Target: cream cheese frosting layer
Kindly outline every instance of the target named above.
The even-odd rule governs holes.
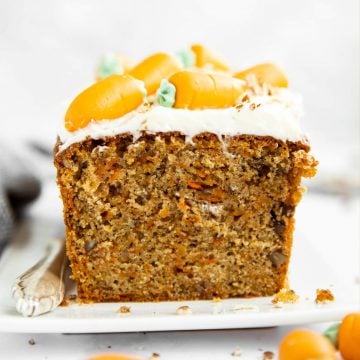
[[[169,108],[157,105],[152,106],[147,109],[143,107],[114,120],[91,121],[85,128],[72,132],[67,131],[63,125],[59,132],[61,143],[59,151],[64,150],[73,143],[80,142],[89,137],[95,139],[125,133],[132,133],[135,141],[144,131],[149,133],[178,131],[184,134],[189,141],[197,134],[207,132],[216,134],[220,139],[222,135],[228,136],[243,135],[270,136],[285,141],[302,141],[306,138],[301,128],[300,123],[303,115],[301,97],[286,90],[280,90],[277,95],[267,96],[252,96],[248,102],[244,102],[235,107],[223,109],[215,109],[193,110]]]

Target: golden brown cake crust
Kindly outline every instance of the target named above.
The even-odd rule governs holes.
[[[284,142],[273,138],[245,135],[223,138],[220,142],[215,134],[201,133],[188,143],[180,133],[145,134],[134,142],[130,133],[98,140],[88,139],[70,146],[55,156],[55,162],[58,172],[58,182],[64,204],[67,252],[78,288],[79,297],[86,301],[138,301],[211,299],[215,297],[261,296],[272,295],[281,289],[284,285],[291,249],[295,207],[302,195],[301,178],[315,175],[316,161],[308,154],[309,146],[305,143]],[[59,140],[54,151],[58,152]]]

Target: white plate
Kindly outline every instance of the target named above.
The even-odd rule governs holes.
[[[42,256],[46,239],[54,235],[54,226],[46,222],[36,221],[28,221],[21,226],[15,239],[3,254],[0,263],[0,332],[83,333],[151,331],[246,328],[266,327],[315,322],[339,320],[348,312],[358,308],[359,303],[356,288],[337,276],[303,236],[297,234],[290,269],[290,285],[300,296],[299,303],[283,305],[280,309],[271,304],[271,297],[248,299],[230,299],[215,303],[211,301],[166,302],[152,303],[114,303],[83,305],[72,304],[66,307],[60,307],[51,313],[33,318],[25,318],[16,313],[10,294],[12,283],[17,276]],[[319,306],[314,303],[316,288],[329,288],[334,293],[336,301]],[[192,315],[176,315],[176,309],[184,304],[192,309]],[[130,306],[132,314],[125,316],[116,313],[121,305]]]

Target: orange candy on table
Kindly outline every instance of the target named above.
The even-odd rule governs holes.
[[[112,353],[109,353],[105,354],[100,354],[92,356],[87,360],[145,360],[145,358],[132,355],[120,354]]]
[[[260,84],[265,83],[275,87],[288,87],[288,80],[282,70],[277,66],[273,64],[267,63],[263,63],[265,64],[260,64],[234,74],[234,77],[245,80],[249,75],[253,75],[256,77]]]
[[[145,59],[133,68],[129,73],[133,77],[143,81],[149,95],[154,93],[158,88],[162,79],[167,79],[173,74],[181,70],[182,68],[180,61],[174,56],[166,53],[157,53]]]
[[[230,70],[230,68],[220,56],[214,53],[210,50],[204,46],[199,44],[194,44],[190,47],[195,56],[195,65],[200,68],[209,66],[213,68],[213,70],[228,71]]]
[[[244,83],[237,79],[224,75],[190,71],[181,71],[170,77],[169,82],[175,86],[176,90],[174,107],[177,108],[195,109],[216,108],[223,108],[233,106],[239,97],[244,91]]]
[[[73,100],[68,109],[65,116],[65,126],[68,131],[74,131],[85,127],[93,120],[97,121],[102,120],[118,118],[135,109],[143,102],[146,92],[142,82],[128,75],[112,75],[99,81],[83,91]]]
[[[302,360],[306,359],[319,360],[336,360],[336,350],[329,340],[325,337],[309,329],[298,329],[291,332],[284,337],[279,348],[279,360]]]
[[[338,346],[340,351],[342,355],[345,360],[360,360],[360,313],[353,313],[347,315],[343,320],[339,328],[338,337]]]

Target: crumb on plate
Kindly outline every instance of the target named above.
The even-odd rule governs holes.
[[[191,315],[192,313],[192,311],[190,307],[188,306],[181,306],[176,310],[176,314],[179,315]]]
[[[241,355],[241,351],[239,347],[234,348],[236,349],[230,354],[235,357],[240,357]]]
[[[118,310],[117,311],[118,314],[123,315],[130,315],[131,313],[131,308],[127,306],[120,306]]]
[[[259,312],[259,307],[254,305],[238,304],[232,308],[232,311],[236,313],[245,312]]]
[[[274,359],[274,353],[271,351],[265,351],[263,354],[263,360],[270,360]]]
[[[73,294],[69,294],[71,295],[64,296],[63,300],[62,301],[62,302],[58,305],[62,307],[66,307],[68,306],[72,304],[70,303],[74,303],[77,299],[77,295]]]
[[[160,359],[160,355],[157,353],[153,353],[149,359],[150,360],[155,360]]]
[[[222,301],[223,300],[219,297],[213,297],[212,301],[215,303],[218,303]]]
[[[284,288],[279,291],[279,292],[275,294],[272,300],[272,304],[276,304],[280,303],[291,304],[297,303],[299,301],[299,297],[295,292],[295,291],[291,289],[286,289]]]
[[[225,310],[223,306],[223,303],[221,302],[216,302],[212,304],[212,314],[217,315],[215,314],[220,314],[225,312]]]
[[[328,289],[317,289],[316,292],[315,304],[321,304],[333,301],[335,300],[333,293]]]
[[[61,307],[65,307],[69,306],[69,303],[66,297],[65,296],[59,305]]]

